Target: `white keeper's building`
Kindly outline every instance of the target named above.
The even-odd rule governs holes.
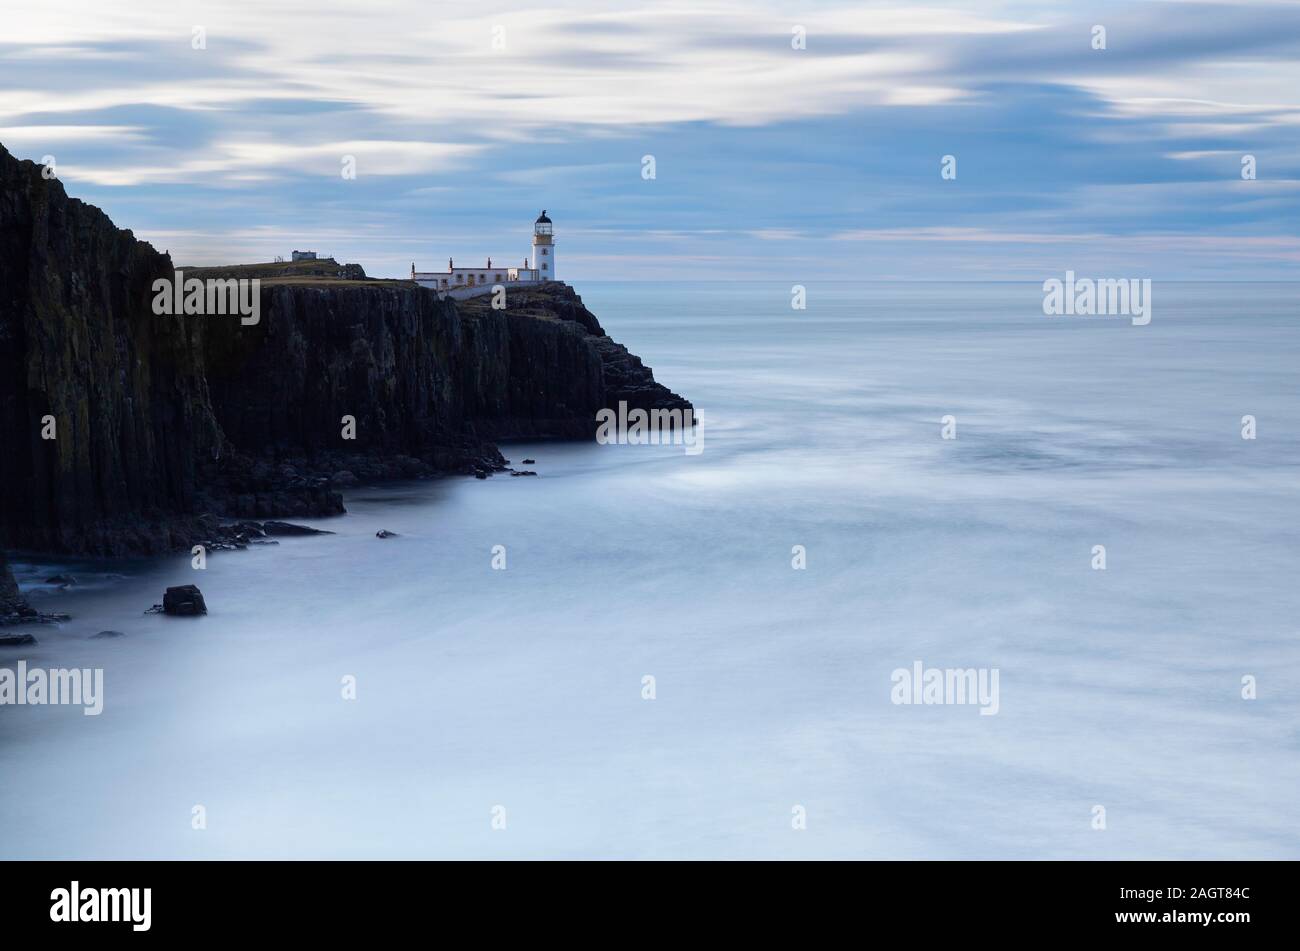
[[[484,266],[456,267],[453,258],[449,258],[447,271],[417,272],[413,262],[410,279],[423,286],[441,291],[461,288],[541,282],[556,280],[553,223],[544,210],[534,223],[531,247],[531,258],[525,257],[521,266],[508,266],[494,265],[490,256]]]

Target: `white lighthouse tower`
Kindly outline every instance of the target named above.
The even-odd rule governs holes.
[[[555,255],[553,239],[553,225],[544,208],[541,214],[536,220],[532,240],[532,268],[536,271],[538,279],[542,281],[556,280]]]
[[[455,258],[448,258],[447,271],[427,272],[417,271],[413,261],[409,279],[422,286],[435,289],[444,294],[450,294],[459,299],[475,295],[499,285],[531,284],[540,282],[557,281],[553,229],[553,224],[544,209],[535,221],[531,244],[531,258],[525,258],[520,266],[494,266],[490,256],[484,265],[455,266]]]

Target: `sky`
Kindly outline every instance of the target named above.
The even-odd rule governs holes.
[[[49,161],[65,187],[187,266],[264,261],[308,247],[387,278],[444,267],[448,259],[523,263],[533,220],[544,207],[555,222],[557,276],[566,280],[1041,280],[1067,271],[1106,278],[1295,280],[1300,273],[1300,3],[1122,2],[794,3],[736,2],[430,4],[418,2],[209,2],[0,0],[0,143],[20,158]],[[1254,156],[1255,179],[1243,179],[1244,156]]]

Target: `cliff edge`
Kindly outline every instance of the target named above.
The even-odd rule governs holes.
[[[370,279],[357,264],[259,265],[186,269],[185,277],[261,277],[259,321],[248,326],[236,316],[154,315],[153,282],[175,278],[171,260],[42,176],[40,166],[15,159],[0,145],[0,446],[0,544],[41,550],[111,554],[184,548],[220,518],[326,515],[343,512],[340,490],[358,480],[454,473],[487,475],[505,466],[495,441],[517,438],[594,438],[597,412],[604,407],[689,408],[690,403],[654,381],[651,370],[609,337],[572,288],[559,283],[508,292],[506,309],[495,310],[485,297],[457,303],[408,281]]]

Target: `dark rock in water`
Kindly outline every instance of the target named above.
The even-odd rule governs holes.
[[[0,616],[14,614],[30,613],[32,610],[21,593],[9,567],[5,553],[0,549]]]
[[[194,616],[206,614],[207,608],[201,591],[195,585],[186,585],[166,588],[162,609],[165,614],[177,616]]]
[[[103,630],[91,636],[91,639],[108,639],[117,638],[125,636],[124,632],[113,630]]]
[[[70,615],[58,613],[51,614],[47,613],[41,613],[29,608],[23,613],[0,613],[0,626],[13,625],[40,624],[56,624],[70,620]]]
[[[44,614],[37,611],[30,606],[21,592],[11,572],[4,552],[0,550],[0,625],[11,625],[41,623],[57,623],[68,619],[68,615],[56,614]],[[11,635],[15,638],[31,636],[29,635]],[[16,643],[26,643],[24,640]]]
[[[536,464],[535,460],[530,458],[526,458],[522,460],[522,464],[527,465]]]
[[[37,642],[34,636],[29,634],[0,634],[0,647],[14,647],[35,645]]]
[[[396,533],[385,530],[381,530],[376,533],[376,537],[382,539],[397,537],[401,537]]]
[[[333,534],[329,531],[278,521],[265,521],[261,527],[267,536],[303,536]]]
[[[489,477],[488,473],[484,471],[479,470],[474,473],[476,479],[485,480]]]
[[[54,584],[66,586],[78,584],[76,580],[73,576],[65,574],[57,574],[44,580],[46,584]]]
[[[510,474],[512,477],[527,476],[535,476],[538,474],[534,471],[528,470],[522,470],[520,471],[511,471]]]
[[[352,472],[348,470],[343,470],[333,474],[330,480],[333,485],[343,487],[348,487],[356,485],[358,481],[357,476]]]

